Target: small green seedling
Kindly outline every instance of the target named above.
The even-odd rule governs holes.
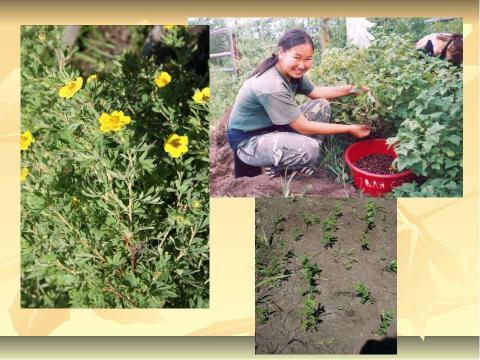
[[[335,218],[338,219],[343,215],[340,203],[338,202],[336,202],[335,206],[334,211],[333,213]]]
[[[283,228],[284,227],[280,225],[287,220],[285,216],[278,214],[277,213],[273,221],[273,232],[280,232],[284,230]]]
[[[351,249],[347,252],[346,257],[346,261],[344,262],[344,266],[346,270],[351,270],[352,268],[354,263],[358,262],[358,260],[356,254],[355,249]]]
[[[374,331],[372,331],[373,334],[379,336],[383,336],[387,335],[389,327],[390,327],[393,322],[394,318],[394,316],[393,312],[389,310],[385,312],[386,311],[382,310],[380,316],[380,324],[378,329]]]
[[[303,278],[310,284],[317,278],[321,271],[321,270],[317,264],[311,263],[309,259],[307,257],[303,257],[302,260],[302,270],[301,270]]]
[[[361,241],[361,246],[363,250],[369,250],[369,238],[367,232],[365,232],[362,234]]]
[[[267,235],[264,229],[262,228],[260,228],[258,232],[256,234],[256,243],[257,247],[268,247],[269,245],[269,243]]]
[[[322,226],[322,230],[325,232],[331,232],[337,230],[337,221],[335,217],[331,216],[330,216],[323,221]]]
[[[302,213],[302,217],[304,221],[307,226],[311,226],[312,225],[321,223],[321,219],[318,215],[314,215],[304,212]]]
[[[258,271],[260,275],[265,276],[273,276],[278,275],[283,272],[281,260],[276,256],[274,254],[272,257],[269,265],[260,265]]]
[[[330,233],[332,232],[324,232],[323,236],[321,240],[322,244],[326,247],[332,247],[332,246],[336,240],[336,238]]]
[[[397,262],[396,260],[392,260],[385,266],[384,271],[389,272],[397,272]]]
[[[367,301],[373,304],[374,300],[369,289],[362,283],[356,283],[352,286],[356,294],[356,296],[362,298],[362,304],[365,304]]]
[[[256,307],[256,313],[258,321],[260,325],[264,325],[269,319],[270,313],[269,309],[265,306],[260,306]]]
[[[293,231],[293,238],[294,242],[301,240],[303,236],[303,234],[302,232],[298,226],[296,226],[295,228],[294,226],[292,233]]]
[[[300,291],[301,295],[304,296],[311,294],[314,294],[318,292],[317,288],[314,282],[312,283],[311,283],[305,287],[301,288]]]
[[[377,207],[376,203],[373,200],[369,200],[365,206],[366,213],[365,214],[365,220],[367,224],[367,227],[370,231],[375,226],[374,221],[375,216],[377,211]]]
[[[318,317],[317,316],[317,304],[315,300],[313,295],[309,295],[311,296],[306,297],[304,301],[303,307],[301,310],[301,314],[303,318],[301,322],[301,328],[303,331],[316,330],[317,328]]]

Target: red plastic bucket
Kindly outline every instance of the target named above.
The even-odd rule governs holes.
[[[377,197],[389,192],[394,188],[406,182],[411,182],[414,178],[413,173],[409,170],[396,174],[383,175],[371,173],[360,169],[354,165],[360,159],[373,154],[390,155],[396,159],[397,155],[391,146],[390,149],[385,139],[374,139],[357,142],[349,146],[345,151],[344,158],[352,173],[355,186],[362,191],[372,196]]]

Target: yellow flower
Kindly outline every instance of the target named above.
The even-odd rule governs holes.
[[[204,103],[208,101],[209,101],[210,95],[210,91],[209,87],[205,87],[204,89],[200,90],[196,90],[193,96],[194,101],[197,103],[203,104]]]
[[[77,77],[76,79],[71,81],[66,84],[60,89],[58,93],[60,97],[69,99],[70,98],[76,94],[81,88],[83,84],[83,78],[81,77]]]
[[[164,87],[170,83],[171,81],[171,76],[166,72],[162,71],[159,75],[155,80],[156,85],[160,88]]]
[[[193,200],[192,203],[192,207],[196,209],[200,208],[201,204],[202,203],[198,200]]]
[[[122,111],[113,111],[110,115],[103,112],[98,120],[100,124],[100,131],[105,132],[113,131],[114,132],[121,130],[123,127],[131,122],[131,118],[129,116],[125,116]]]
[[[87,78],[86,83],[88,84],[92,81],[97,79],[97,74],[93,74],[91,75]]]
[[[29,174],[29,168],[27,167],[25,167],[21,169],[20,177],[20,181],[23,182],[24,182]]]
[[[163,25],[164,29],[167,31],[173,28],[175,25]]]
[[[191,225],[189,219],[182,215],[176,215],[175,218],[176,222],[181,225]]]
[[[71,202],[73,207],[77,207],[79,205],[80,201],[76,196],[72,196],[71,198]]]
[[[164,150],[168,153],[174,158],[177,158],[188,151],[188,137],[186,136],[180,136],[176,134],[171,134],[167,139],[167,140],[164,146]]]
[[[20,141],[20,146],[21,150],[28,150],[28,149],[30,145],[34,140],[33,136],[32,135],[29,130],[27,130],[21,134]]]

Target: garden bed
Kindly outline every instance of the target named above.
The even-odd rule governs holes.
[[[219,124],[210,134],[210,195],[213,197],[252,197],[275,196],[282,196],[282,178],[278,177],[273,179],[265,174],[253,177],[234,178],[233,171],[233,153],[229,145],[226,141],[226,132],[230,110],[229,108],[223,116]],[[329,176],[325,170],[318,169],[312,176],[307,176],[297,172],[290,184],[290,193],[296,195],[311,195],[337,197],[348,197],[352,195],[356,192],[353,186],[349,184],[339,184],[334,182]]]
[[[354,354],[378,351],[382,353],[396,352],[396,201],[381,199],[370,200],[362,199],[348,200],[310,199],[256,199],[256,341],[255,346],[257,354],[281,353],[285,354],[302,353]],[[309,296],[314,302],[315,315],[310,323],[306,322],[305,305]],[[318,267],[320,271],[313,279],[310,288],[305,279],[305,269],[308,265],[312,269]],[[363,284],[371,293],[365,303],[354,288],[357,284]],[[379,332],[382,312],[393,316],[390,325]],[[326,226],[326,220],[337,222],[335,226]]]

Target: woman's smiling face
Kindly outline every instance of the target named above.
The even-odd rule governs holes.
[[[307,43],[295,46],[294,46],[287,50],[279,49],[279,60],[277,64],[278,69],[285,75],[291,78],[298,79],[302,77],[311,67],[313,58],[314,51],[311,45]]]

